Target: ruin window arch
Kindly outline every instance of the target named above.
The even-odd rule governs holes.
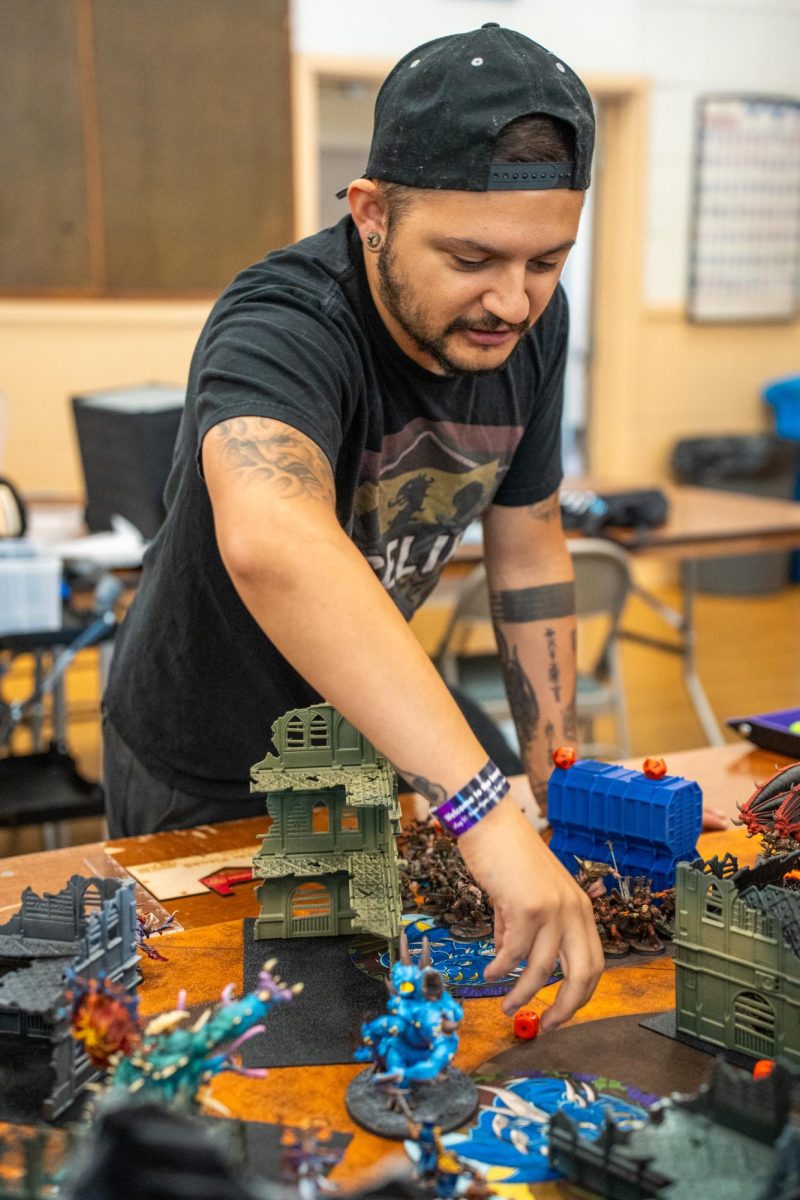
[[[92,882],[87,885],[82,894],[81,903],[82,914],[84,917],[93,912],[99,911],[102,907],[102,898],[99,887],[96,883]]]
[[[306,747],[306,729],[305,724],[299,715],[294,715],[288,719],[285,729],[285,744],[287,749],[302,749]]]
[[[317,801],[312,808],[311,821],[312,834],[326,834],[331,832],[331,818],[329,805],[324,801]]]
[[[340,815],[340,831],[347,833],[360,832],[360,820],[358,807],[346,805],[342,809]]]
[[[703,919],[708,922],[720,926],[724,925],[724,907],[722,893],[717,883],[712,882],[707,885],[703,902]]]
[[[331,896],[325,884],[314,882],[305,882],[295,887],[290,898],[290,915],[292,920],[300,920],[330,916],[332,909]]]
[[[742,991],[735,997],[733,1007],[735,1047],[764,1057],[774,1057],[776,1024],[775,1012],[769,1001],[757,992]]]
[[[317,712],[311,719],[309,726],[309,747],[314,749],[330,748],[330,741],[328,724],[323,715]]]

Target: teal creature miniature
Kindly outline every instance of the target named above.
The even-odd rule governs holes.
[[[109,1082],[110,1094],[124,1092],[143,1100],[153,1100],[190,1111],[202,1105],[225,1112],[224,1108],[208,1096],[206,1089],[214,1076],[226,1070],[253,1077],[264,1077],[265,1070],[244,1068],[231,1058],[244,1042],[264,1031],[263,1020],[276,1005],[291,1001],[303,988],[302,982],[287,986],[272,973],[276,959],[264,964],[255,990],[237,1000],[233,998],[233,984],[226,986],[216,1009],[207,1009],[189,1028],[185,992],[180,992],[176,1010],[155,1017],[146,1027],[140,1041],[127,1056],[119,1058],[113,1066]]]

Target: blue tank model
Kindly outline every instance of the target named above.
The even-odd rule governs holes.
[[[574,874],[576,857],[615,865],[622,876],[644,876],[652,880],[653,890],[674,886],[677,861],[695,859],[698,855],[696,844],[702,825],[702,793],[698,783],[675,776],[649,777],[642,772],[587,759],[579,761],[567,769],[555,769],[550,778],[548,790],[548,817],[552,830],[550,848],[569,871]]]

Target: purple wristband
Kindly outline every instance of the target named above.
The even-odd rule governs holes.
[[[490,758],[484,767],[466,784],[456,793],[441,805],[433,809],[434,814],[445,829],[457,837],[475,825],[493,808],[501,801],[508,791],[510,786],[508,781]]]

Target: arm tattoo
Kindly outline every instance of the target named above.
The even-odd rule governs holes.
[[[539,704],[533,687],[520,662],[517,646],[511,647],[497,626],[495,631],[503,668],[503,672],[511,709],[523,753],[530,748],[536,737],[541,714]]]
[[[545,631],[545,635],[549,660],[548,675],[552,692],[557,703],[561,702],[561,673],[557,657],[556,636],[555,631],[552,627],[548,627]]]
[[[575,586],[573,581],[520,589],[490,592],[491,615],[494,622],[517,623],[541,620],[549,620],[575,614]]]
[[[448,794],[442,785],[432,782],[421,776],[396,768],[397,772],[411,785],[414,790],[424,796],[429,802],[435,806],[442,804],[448,799]]]
[[[267,481],[275,483],[281,495],[286,498],[309,497],[321,500],[333,500],[333,488],[330,465],[325,455],[311,440],[289,427],[268,418],[236,418],[217,425],[219,447],[223,464],[242,478],[244,482]]]
[[[560,506],[558,492],[542,500],[526,507],[526,511],[531,518],[537,521],[548,522],[558,515],[560,515]]]

